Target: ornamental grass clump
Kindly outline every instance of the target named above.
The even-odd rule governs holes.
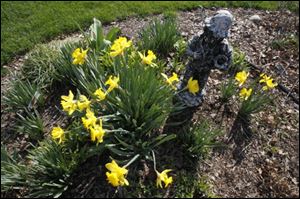
[[[174,44],[180,39],[180,35],[176,22],[176,17],[167,17],[162,20],[156,19],[146,27],[140,32],[140,41],[138,45],[140,50],[149,49],[150,49],[155,52],[161,57],[167,56],[173,49],[174,51]]]
[[[26,166],[22,164],[19,163],[16,159],[9,155],[9,154],[6,149],[2,146],[1,147],[1,192],[4,191],[18,190],[21,187],[26,185]]]
[[[12,86],[12,89],[9,90],[3,98],[4,102],[10,109],[15,110],[31,110],[34,108],[43,106],[45,101],[43,92],[42,92],[40,87],[38,85],[30,83],[28,80],[24,81],[20,79],[16,79],[16,80]]]
[[[66,190],[70,184],[69,178],[72,173],[77,167],[80,161],[80,156],[75,152],[73,152],[66,148],[53,141],[49,140],[44,140],[46,141],[40,142],[40,146],[39,146],[29,152],[28,158],[30,162],[30,164],[26,170],[27,176],[26,176],[28,184],[27,184],[29,191],[28,196],[33,197],[58,197]]]
[[[209,153],[210,149],[214,147],[220,146],[220,144],[215,140],[218,136],[222,135],[222,131],[218,128],[213,126],[212,123],[207,120],[199,120],[192,125],[188,125],[183,128],[177,135],[178,135],[177,139],[175,141],[175,145],[177,145],[181,147],[181,151],[183,152],[183,156],[188,166],[194,165],[196,161],[194,160],[198,160],[202,158],[204,159]]]
[[[51,197],[58,198],[63,192],[67,190],[70,185],[69,177],[76,168],[81,160],[79,153],[73,152],[67,149],[55,142],[50,140],[45,140],[39,143],[39,146],[29,151],[29,155],[27,155],[27,162],[18,162],[7,154],[4,149],[1,149],[1,190],[9,190],[13,189],[18,190],[23,190],[22,194],[26,197],[31,197],[35,198],[44,197]]]
[[[40,86],[42,90],[47,91],[54,81],[54,74],[56,71],[55,64],[60,55],[59,50],[60,43],[59,42],[55,42],[55,43],[37,45],[28,55],[28,57],[24,62],[23,66],[21,68],[21,75],[24,79],[29,81],[31,84],[35,84]]]
[[[15,128],[15,131],[19,133],[18,134],[28,135],[29,139],[33,141],[40,141],[44,138],[45,130],[45,125],[40,114],[35,110],[32,112],[26,110],[23,114],[17,113],[18,118],[17,119],[17,124]]]
[[[221,86],[221,98],[220,96],[221,102],[226,103],[228,103],[231,97],[235,94],[236,94],[237,86],[235,83],[235,80],[231,77],[230,77],[227,82],[223,82],[223,84]]]

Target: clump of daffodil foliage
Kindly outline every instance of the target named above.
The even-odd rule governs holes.
[[[81,128],[83,132],[80,140],[98,146],[103,146],[111,152],[115,159],[105,165],[110,172],[106,173],[107,179],[110,184],[115,187],[128,185],[131,183],[124,177],[131,172],[127,167],[136,159],[140,157],[149,158],[151,152],[164,143],[175,138],[175,134],[160,134],[157,129],[164,124],[168,116],[174,109],[178,108],[172,102],[173,97],[178,93],[176,84],[179,80],[177,74],[173,73],[171,77],[163,73],[160,73],[158,69],[157,58],[152,49],[146,49],[139,52],[132,42],[125,37],[119,37],[112,41],[106,40],[101,37],[102,31],[97,19],[91,28],[92,36],[91,40],[103,47],[100,49],[92,45],[81,46],[83,45],[73,46],[73,52],[70,48],[62,53],[66,54],[69,49],[69,55],[64,57],[66,66],[64,66],[64,71],[72,71],[64,76],[70,78],[73,85],[77,86],[77,95],[71,90],[67,91],[68,95],[61,95],[61,105],[63,110],[67,115],[80,124],[77,128]],[[75,139],[72,127],[66,130],[56,125],[51,133],[53,139],[58,141],[58,143],[63,145]],[[155,169],[157,176],[157,186],[162,188],[162,181],[167,188],[173,181],[172,177],[168,177],[166,174],[172,170],[167,169],[160,173]],[[190,79],[186,88],[193,94],[199,91],[198,81]],[[122,163],[128,163],[124,166],[120,167],[117,162]]]
[[[253,81],[249,81],[248,78],[250,74],[247,70],[243,70],[236,73],[234,77],[229,79],[227,84],[223,84],[221,90],[222,95],[221,97],[221,101],[228,104],[230,97],[237,93],[241,101],[241,105],[238,114],[239,117],[244,118],[249,118],[252,113],[256,113],[260,111],[265,107],[272,101],[271,94],[272,91],[277,85],[271,77],[263,73],[260,74],[258,78]]]
[[[59,108],[69,120],[67,124],[54,124],[50,131],[51,138],[40,142],[30,154],[30,162],[28,166],[14,162],[7,164],[2,164],[14,168],[11,173],[16,170],[24,172],[16,179],[7,173],[3,175],[5,187],[26,187],[28,191],[27,196],[38,197],[57,197],[67,190],[70,184],[68,180],[77,167],[93,155],[101,156],[103,152],[109,154],[111,160],[105,164],[105,174],[108,184],[114,187],[130,186],[131,182],[126,176],[131,175],[131,166],[138,159],[154,161],[154,169],[157,176],[156,182],[152,182],[159,188],[167,188],[173,183],[173,177],[167,175],[172,169],[165,169],[160,172],[156,169],[154,152],[158,147],[175,138],[176,134],[163,134],[159,130],[165,123],[169,115],[175,110],[183,108],[173,103],[173,99],[179,91],[176,85],[179,81],[178,75],[174,72],[169,76],[161,71],[161,64],[154,49],[139,49],[134,46],[132,40],[118,35],[120,31],[116,28],[111,29],[108,34],[104,36],[101,22],[95,19],[89,31],[84,40],[75,43],[65,44],[60,50],[59,55],[53,63],[53,76],[56,82],[60,83],[65,89],[59,97],[60,104]],[[195,95],[199,90],[198,81],[190,79],[186,88]]]
[[[235,79],[238,83],[238,85],[240,89],[239,94],[241,100],[242,98],[242,102],[238,115],[243,118],[248,118],[252,113],[256,113],[262,110],[265,106],[269,104],[272,100],[270,93],[277,85],[271,77],[266,75],[267,74],[261,73],[259,76],[259,78],[255,79],[248,87],[244,85],[246,85],[246,81],[249,75],[249,72],[243,71],[236,73]]]

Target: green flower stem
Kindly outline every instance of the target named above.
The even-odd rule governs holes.
[[[152,150],[153,159],[154,165],[154,170],[157,171],[156,168],[156,161],[154,151]]]
[[[186,87],[185,87],[177,92],[175,92],[175,96],[176,95],[188,89],[187,85]]]
[[[129,131],[122,129],[117,129],[113,130],[105,130],[106,133],[117,132],[127,132],[128,134]]]
[[[125,166],[122,167],[125,168],[127,167],[136,160],[140,155],[141,154],[139,154],[135,155]]]

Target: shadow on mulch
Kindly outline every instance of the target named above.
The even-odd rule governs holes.
[[[197,108],[193,108],[187,107],[179,113],[178,114],[170,115],[166,121],[166,123],[163,129],[163,133],[167,133],[166,134],[174,132],[179,132],[184,128],[192,123],[192,119],[194,115],[197,111]]]
[[[215,109],[217,110],[214,118],[212,119],[218,123],[219,123],[219,129],[223,123],[225,116],[232,118],[235,118],[231,127],[228,134],[228,138],[224,141],[222,141],[223,146],[213,148],[213,153],[217,154],[221,154],[224,155],[226,150],[232,150],[227,146],[231,143],[234,143],[235,145],[232,151],[232,157],[236,162],[235,166],[236,165],[242,164],[241,163],[245,157],[245,153],[244,152],[246,148],[249,144],[253,138],[253,133],[250,127],[250,117],[241,116],[239,113],[234,117],[234,112],[235,112],[229,104],[225,102],[223,102],[219,98],[220,102],[216,104]]]
[[[232,152],[233,158],[235,161],[236,159],[236,165],[239,165],[245,157],[245,152],[244,154],[245,149],[251,141],[253,137],[253,133],[250,127],[250,118],[248,117],[242,117],[239,115],[238,114],[229,133],[229,138],[228,142],[234,141],[233,142],[235,143],[235,147]]]
[[[100,156],[95,156],[88,158],[85,162],[81,164],[78,168],[72,175],[70,178],[70,182],[72,183],[67,190],[63,193],[62,198],[84,198],[89,197],[103,198],[112,197],[114,190],[106,181],[105,170],[106,170],[104,165],[108,162],[109,158],[107,155],[104,154]]]

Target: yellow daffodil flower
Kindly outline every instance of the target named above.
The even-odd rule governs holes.
[[[104,100],[106,97],[106,93],[103,92],[101,88],[97,89],[94,93],[94,95],[96,95],[100,101]]]
[[[118,87],[119,77],[114,77],[110,76],[109,78],[105,83],[105,85],[109,85],[109,87],[107,91],[108,93],[113,90],[113,89]]]
[[[81,48],[82,49],[78,48],[74,50],[72,54],[72,56],[74,60],[73,59],[73,64],[77,65],[77,64],[81,65],[84,64],[88,49],[86,50],[84,50]]]
[[[246,71],[240,71],[242,72],[238,72],[235,77],[235,78],[238,82],[240,87],[241,86],[245,83],[245,80],[246,82],[248,75],[249,77],[249,71],[247,74]]]
[[[97,119],[94,114],[94,112],[92,112],[89,108],[87,109],[86,110],[86,118],[84,117],[82,117],[82,121],[85,128],[88,129],[92,126],[95,126],[96,124]]]
[[[168,78],[166,74],[162,73],[161,74],[166,80],[166,82],[172,86],[172,89],[173,87],[176,91],[176,88],[173,84],[173,82],[178,82],[179,80],[177,74],[173,72],[173,74],[172,72],[173,76],[169,78]]]
[[[142,59],[142,63],[148,65],[154,64],[151,62],[156,59],[156,57],[154,53],[152,52],[154,51],[148,50],[148,55],[146,56],[142,54],[139,52],[138,53],[141,59]]]
[[[187,85],[189,92],[194,94],[195,96],[196,94],[199,90],[199,87],[198,80],[193,80],[192,76],[188,81],[188,85]]]
[[[106,174],[108,182],[112,184],[114,187],[119,186],[129,185],[129,183],[125,177],[124,174],[125,176],[128,172],[128,170],[126,168],[120,167],[118,165],[113,159],[111,163],[108,163],[104,166],[112,173],[106,172]]]
[[[61,104],[63,108],[63,110],[68,112],[69,116],[70,115],[77,109],[77,105],[76,100],[73,100],[74,96],[71,90],[69,90],[69,95],[67,96],[61,96]]]
[[[53,139],[59,139],[59,143],[58,141],[59,144],[63,142],[65,139],[65,134],[63,130],[64,129],[62,129],[59,127],[54,127],[52,130],[51,134]]]
[[[89,101],[87,97],[83,95],[80,95],[79,100],[77,103],[78,109],[81,111],[89,107],[89,106],[91,102],[92,101]]]
[[[244,88],[242,88],[239,94],[241,98],[244,98],[242,99],[247,100],[250,96],[252,92],[252,88],[248,89]]]
[[[115,40],[111,48],[110,56],[115,57],[121,54],[123,54],[124,49],[130,47],[132,45],[132,41],[130,39],[128,42],[126,37],[119,37],[119,38]]]
[[[105,133],[105,132],[102,127],[102,119],[100,119],[100,125],[95,124],[95,125],[90,128],[91,135],[91,139],[92,141],[96,141],[97,139],[97,144],[100,143],[104,142],[103,141],[103,137]]]
[[[116,173],[112,173],[106,172],[106,174],[108,182],[112,184],[112,186],[116,187],[120,185],[119,180],[119,179]]]
[[[171,169],[167,169],[160,173],[157,171],[156,170],[157,175],[156,186],[162,188],[163,188],[162,183],[163,181],[165,184],[165,188],[170,184],[173,182],[173,178],[172,177],[168,177],[167,174],[167,173],[171,171]]]
[[[273,83],[273,79],[272,78],[268,76],[263,73],[259,76],[262,78],[259,82],[260,83],[264,83],[262,82],[266,83],[266,86],[263,86],[263,90],[265,90],[272,89],[278,85],[277,83]]]

